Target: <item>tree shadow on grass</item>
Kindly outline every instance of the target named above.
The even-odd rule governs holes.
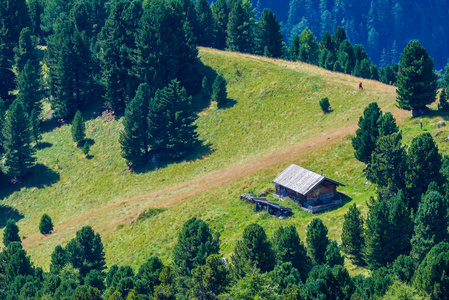
[[[60,180],[60,174],[42,164],[36,164],[28,174],[23,178],[21,182],[17,183],[12,183],[10,178],[3,174],[1,179],[2,185],[0,188],[0,199],[4,199],[9,196],[15,192],[19,191],[23,188],[36,188],[40,189],[45,187],[50,186],[56,183]]]
[[[16,222],[23,218],[25,216],[22,214],[16,209],[12,207],[5,205],[0,205],[0,228],[4,228],[5,227],[8,220],[11,219]]]
[[[36,149],[39,150],[41,150],[46,148],[50,148],[53,144],[48,142],[40,142],[36,145]]]
[[[217,107],[220,109],[225,109],[233,107],[236,103],[237,105],[237,101],[233,99],[227,98],[226,100],[218,104]]]
[[[150,159],[147,164],[136,168],[131,171],[138,174],[145,173],[151,171],[156,171],[164,168],[171,164],[178,163],[194,161],[200,159],[213,153],[212,144],[204,144],[200,140],[190,153],[189,152],[186,156],[179,159],[161,159],[161,158],[153,160],[154,159]]]

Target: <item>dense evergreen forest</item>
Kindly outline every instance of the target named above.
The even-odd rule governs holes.
[[[375,64],[382,68],[389,64],[399,62],[399,54],[409,41],[416,39],[420,41],[434,59],[436,68],[441,70],[448,62],[447,49],[449,45],[449,25],[445,21],[449,16],[449,2],[441,0],[416,1],[398,0],[362,0],[358,1],[350,0],[282,0],[278,1],[264,0],[250,0],[258,17],[264,8],[270,8],[282,23],[282,32],[288,45],[292,42],[294,36],[301,33],[307,27],[320,39],[326,31],[333,32],[339,25],[344,28],[350,41],[364,46]]]

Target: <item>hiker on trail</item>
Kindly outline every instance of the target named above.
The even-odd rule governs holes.
[[[359,85],[359,90],[363,90],[362,82],[360,82]]]

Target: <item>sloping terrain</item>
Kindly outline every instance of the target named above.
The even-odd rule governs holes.
[[[411,113],[395,109],[395,88],[370,80],[363,80],[364,91],[358,91],[359,78],[332,72],[310,65],[209,49],[199,49],[202,62],[225,77],[228,83],[228,101],[223,108],[195,97],[195,105],[201,108],[197,122],[199,135],[205,146],[185,160],[156,168],[150,163],[147,170],[137,173],[127,172],[125,161],[121,158],[118,137],[121,126],[120,120],[111,120],[101,114],[101,110],[90,112],[86,133],[92,144],[88,160],[71,140],[69,124],[61,124],[44,134],[41,148],[37,153],[40,174],[32,176],[21,186],[3,187],[2,219],[13,216],[17,219],[24,246],[35,264],[48,270],[51,253],[57,244],[65,245],[83,225],[90,225],[101,234],[108,264],[128,264],[136,268],[152,255],[157,255],[168,262],[180,228],[185,221],[194,216],[201,218],[221,234],[222,252],[227,258],[247,225],[257,222],[264,226],[269,236],[281,225],[295,224],[303,239],[307,224],[313,216],[301,210],[293,203],[282,203],[293,208],[294,216],[282,221],[263,212],[254,213],[252,206],[239,200],[239,195],[250,190],[256,192],[269,191],[275,186],[270,181],[290,163],[295,163],[317,172],[323,167],[325,175],[345,184],[339,191],[345,194],[344,206],[318,215],[328,227],[331,238],[339,240],[344,213],[353,202],[364,207],[366,201],[373,193],[373,188],[364,186],[366,181],[362,172],[364,165],[354,158],[351,141],[357,127],[357,121],[363,110],[370,102],[377,101],[384,111],[391,111],[404,129],[404,138],[406,142],[419,133],[419,120],[410,119]],[[437,133],[436,141],[443,142],[447,130],[433,126],[441,118],[435,114],[425,119],[424,129]],[[39,233],[38,224],[43,213],[49,214],[55,225],[54,233],[45,237]],[[333,111],[325,116],[322,112],[317,101],[328,96]],[[443,151],[448,148],[441,143]]]

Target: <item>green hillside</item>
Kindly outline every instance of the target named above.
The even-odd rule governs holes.
[[[284,204],[293,208],[294,216],[282,221],[263,212],[254,213],[252,206],[239,200],[239,195],[250,190],[256,192],[269,191],[275,186],[270,181],[290,163],[295,163],[317,172],[323,167],[325,175],[345,184],[339,191],[345,194],[345,204],[341,207],[318,215],[328,227],[331,238],[339,240],[343,216],[348,206],[354,202],[363,207],[375,189],[366,186],[362,171],[365,166],[354,158],[350,140],[357,127],[357,121],[363,110],[370,102],[377,101],[383,110],[393,112],[403,130],[405,143],[419,133],[419,119],[410,119],[411,113],[398,110],[395,106],[395,88],[370,80],[363,80],[364,91],[358,92],[359,79],[345,74],[330,72],[311,65],[200,48],[201,61],[227,79],[229,100],[226,107],[218,108],[215,102],[203,104],[200,98],[194,99],[198,107],[204,108],[199,113],[198,132],[205,145],[186,160],[162,166],[156,171],[151,164],[144,172],[136,173],[128,172],[125,162],[121,157],[118,139],[121,122],[103,116],[101,108],[91,110],[86,127],[87,138],[92,139],[89,159],[72,143],[69,124],[60,124],[43,135],[42,146],[37,155],[40,172],[27,180],[19,187],[2,187],[3,219],[13,216],[19,216],[20,235],[25,237],[23,244],[35,265],[48,269],[51,254],[56,245],[67,243],[81,227],[88,224],[101,234],[108,264],[128,264],[136,268],[152,255],[157,255],[167,262],[175,243],[178,231],[184,222],[194,216],[204,219],[211,228],[221,233],[223,256],[228,257],[247,224],[259,222],[270,236],[279,225],[295,224],[304,238],[306,225],[313,216],[301,210],[293,203]],[[448,133],[446,128],[437,129],[435,124],[440,119],[436,114],[424,119],[424,129],[435,133],[442,152],[446,153],[449,147],[443,142]],[[43,213],[49,214],[55,225],[55,232],[47,237],[39,233],[38,224]],[[324,116],[317,101],[324,97],[329,98],[333,112]]]

